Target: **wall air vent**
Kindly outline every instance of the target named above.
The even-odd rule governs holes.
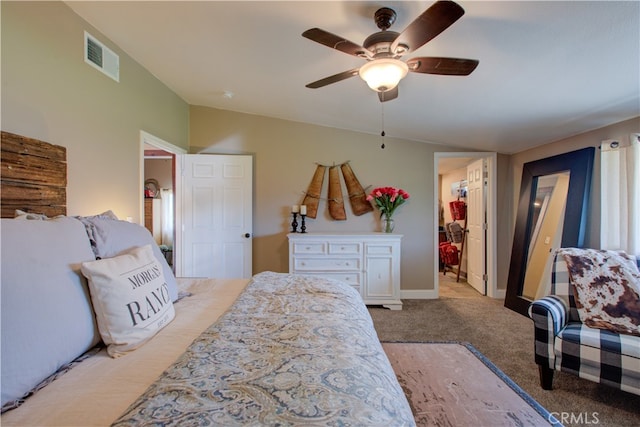
[[[112,51],[94,37],[85,31],[84,34],[84,59],[86,63],[94,67],[113,79],[119,82],[119,57]]]

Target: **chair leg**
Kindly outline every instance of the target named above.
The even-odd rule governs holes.
[[[545,365],[538,365],[539,369],[540,384],[543,390],[552,390],[552,384],[553,380],[554,370]]]

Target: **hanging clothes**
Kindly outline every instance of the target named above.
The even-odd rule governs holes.
[[[460,200],[455,200],[457,201],[452,201],[449,203],[450,207],[451,215],[453,220],[464,220],[466,216],[466,204],[465,202]]]
[[[462,243],[463,239],[463,229],[461,225],[456,222],[452,222],[447,224],[448,233],[450,237],[450,241],[454,243]]]
[[[452,241],[452,238],[449,225],[450,225],[450,223],[446,223],[444,227],[444,230],[447,243]]]

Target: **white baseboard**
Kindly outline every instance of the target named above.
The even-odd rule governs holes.
[[[495,290],[495,295],[490,295],[491,298],[500,299],[504,300],[506,296],[506,290],[504,289],[499,289]]]
[[[430,290],[401,290],[401,299],[439,299],[438,291],[432,289]],[[489,295],[490,299],[491,298],[504,300],[506,296],[506,290],[502,289],[497,289],[494,295]]]

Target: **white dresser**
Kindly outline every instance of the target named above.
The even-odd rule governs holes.
[[[396,234],[378,233],[291,233],[288,235],[289,245],[289,272],[337,279],[348,283],[359,291],[365,303],[369,305],[381,305],[393,310],[402,310],[402,303],[400,296],[400,260],[402,235]]]

